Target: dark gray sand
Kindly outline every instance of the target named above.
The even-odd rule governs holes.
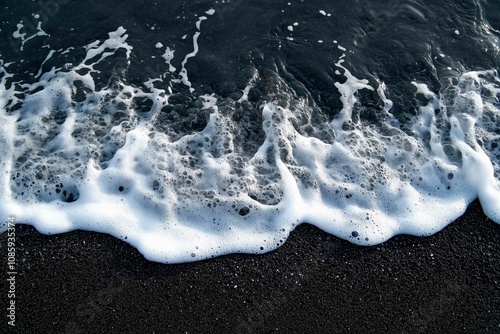
[[[196,263],[171,265],[148,262],[132,247],[110,236],[80,231],[54,236],[41,235],[29,226],[17,225],[16,327],[17,333],[55,334],[100,333],[411,333],[500,333],[500,226],[486,219],[477,201],[472,203],[466,214],[441,232],[431,237],[398,236],[382,245],[367,248],[353,245],[307,225],[299,226],[281,249],[261,256],[236,254]],[[7,318],[3,317],[4,333],[16,332],[7,325]],[[7,292],[6,280],[2,280],[2,296]],[[2,247],[2,258],[6,259],[6,249]],[[1,244],[7,239],[4,232]],[[3,297],[4,309],[8,304]]]

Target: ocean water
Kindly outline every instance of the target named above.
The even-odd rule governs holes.
[[[398,234],[429,235],[437,232],[463,214],[468,204],[478,197],[486,215],[500,224],[500,80],[499,73],[500,3],[496,0],[413,0],[303,1],[251,0],[199,1],[102,1],[49,0],[36,2],[5,0],[0,7],[0,217],[15,217],[17,223],[34,225],[41,233],[52,234],[81,229],[108,233],[133,245],[149,260],[169,263],[195,261],[234,252],[264,253],[281,246],[296,226],[306,222],[353,243],[367,246],[381,243]]]

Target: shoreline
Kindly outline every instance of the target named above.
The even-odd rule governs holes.
[[[16,225],[16,330],[20,333],[57,333],[66,334],[89,333],[286,333],[304,332],[331,333],[355,332],[372,333],[498,333],[500,329],[500,226],[486,218],[477,199],[469,207],[464,215],[433,236],[423,237],[399,235],[380,245],[367,247],[354,245],[306,224],[299,226],[280,249],[261,255],[233,254],[193,263],[167,265],[148,261],[131,246],[111,236],[93,232],[77,231],[55,235],[41,235],[32,226]],[[8,291],[6,280],[2,280],[2,291]],[[8,326],[4,333],[14,333],[15,329]],[[2,247],[2,258],[7,259],[6,248]],[[2,243],[8,238],[3,232]]]

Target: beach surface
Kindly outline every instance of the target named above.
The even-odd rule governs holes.
[[[16,247],[17,273],[15,277],[16,327],[8,326],[4,315],[2,333],[244,333],[500,333],[500,227],[485,216],[476,200],[470,206],[465,215],[435,235],[428,237],[398,236],[379,246],[361,247],[327,234],[309,225],[300,225],[280,249],[264,255],[234,254],[195,263],[168,265],[148,261],[132,247],[110,236],[92,232],[78,231],[53,236],[40,234],[30,226],[16,225]],[[3,296],[9,288],[4,278],[2,282]],[[7,247],[1,247],[2,258],[7,259]],[[3,245],[8,237],[5,233],[1,235]]]

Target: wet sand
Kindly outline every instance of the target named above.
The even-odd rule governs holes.
[[[7,326],[7,318],[3,316],[2,333],[72,334],[81,333],[379,333],[500,333],[500,225],[486,219],[477,201],[472,203],[465,215],[436,235],[429,237],[398,236],[381,245],[370,247],[355,246],[308,225],[299,226],[282,248],[261,256],[235,254],[195,263],[168,265],[149,262],[132,247],[110,236],[82,231],[53,236],[41,235],[30,226],[16,225],[16,256],[18,262],[16,280],[16,329]],[[2,294],[8,291],[6,280],[2,280]],[[2,258],[7,259],[6,247],[1,247]],[[0,239],[5,246],[5,232]]]

